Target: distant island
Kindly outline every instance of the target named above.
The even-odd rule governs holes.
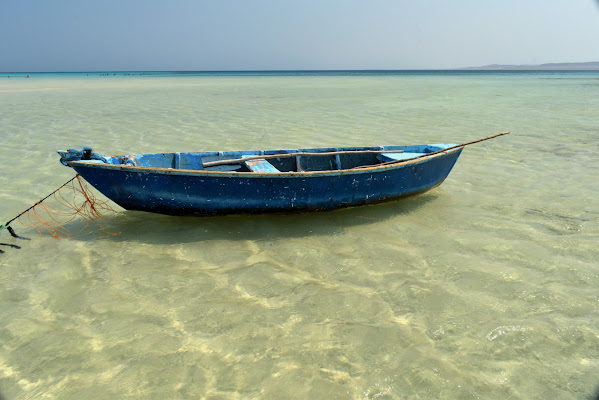
[[[582,63],[551,63],[536,65],[503,65],[495,64],[478,67],[472,67],[460,68],[460,70],[599,70],[599,62],[584,62]]]

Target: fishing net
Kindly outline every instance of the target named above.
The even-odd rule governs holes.
[[[72,238],[97,233],[102,233],[112,237],[120,233],[109,231],[106,226],[106,221],[115,217],[118,211],[111,207],[108,201],[98,199],[80,176],[76,174],[74,178],[15,218],[23,225],[33,229],[43,236],[49,234],[56,238]]]

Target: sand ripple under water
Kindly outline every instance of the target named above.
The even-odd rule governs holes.
[[[118,236],[97,234],[61,241],[15,225],[17,232],[33,240],[19,243],[3,232],[0,241],[23,245],[0,256],[0,395],[6,399],[266,399],[545,398],[568,399],[590,398],[599,387],[599,182],[598,73],[563,73],[415,74],[355,76],[112,76],[37,76],[0,80],[0,155],[3,167],[0,177],[0,211],[6,221],[73,176],[72,171],[59,164],[55,149],[91,145],[98,151],[112,154],[191,150],[220,150],[325,146],[465,142],[510,129],[513,134],[466,149],[444,185],[428,193],[397,202],[319,214],[193,218],[172,217],[120,210],[104,227]]]

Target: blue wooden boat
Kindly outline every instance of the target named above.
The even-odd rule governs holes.
[[[316,211],[371,204],[424,192],[441,184],[448,177],[464,146],[470,144],[434,144],[399,146],[294,149],[253,151],[185,152],[104,156],[89,149],[59,151],[62,163],[72,168],[100,192],[123,208],[173,215],[207,215],[252,213]]]

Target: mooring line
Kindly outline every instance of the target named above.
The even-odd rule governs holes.
[[[18,239],[27,240],[31,239],[17,235],[13,228],[9,225],[13,222],[26,213],[31,210],[35,207],[40,204],[53,195],[58,191],[77,178],[79,175],[77,174],[72,178],[59,187],[51,193],[38,201],[33,205],[22,212],[15,217],[1,225],[0,226],[0,230],[7,229],[11,236]],[[20,248],[19,246],[13,245],[8,246],[15,248]]]

